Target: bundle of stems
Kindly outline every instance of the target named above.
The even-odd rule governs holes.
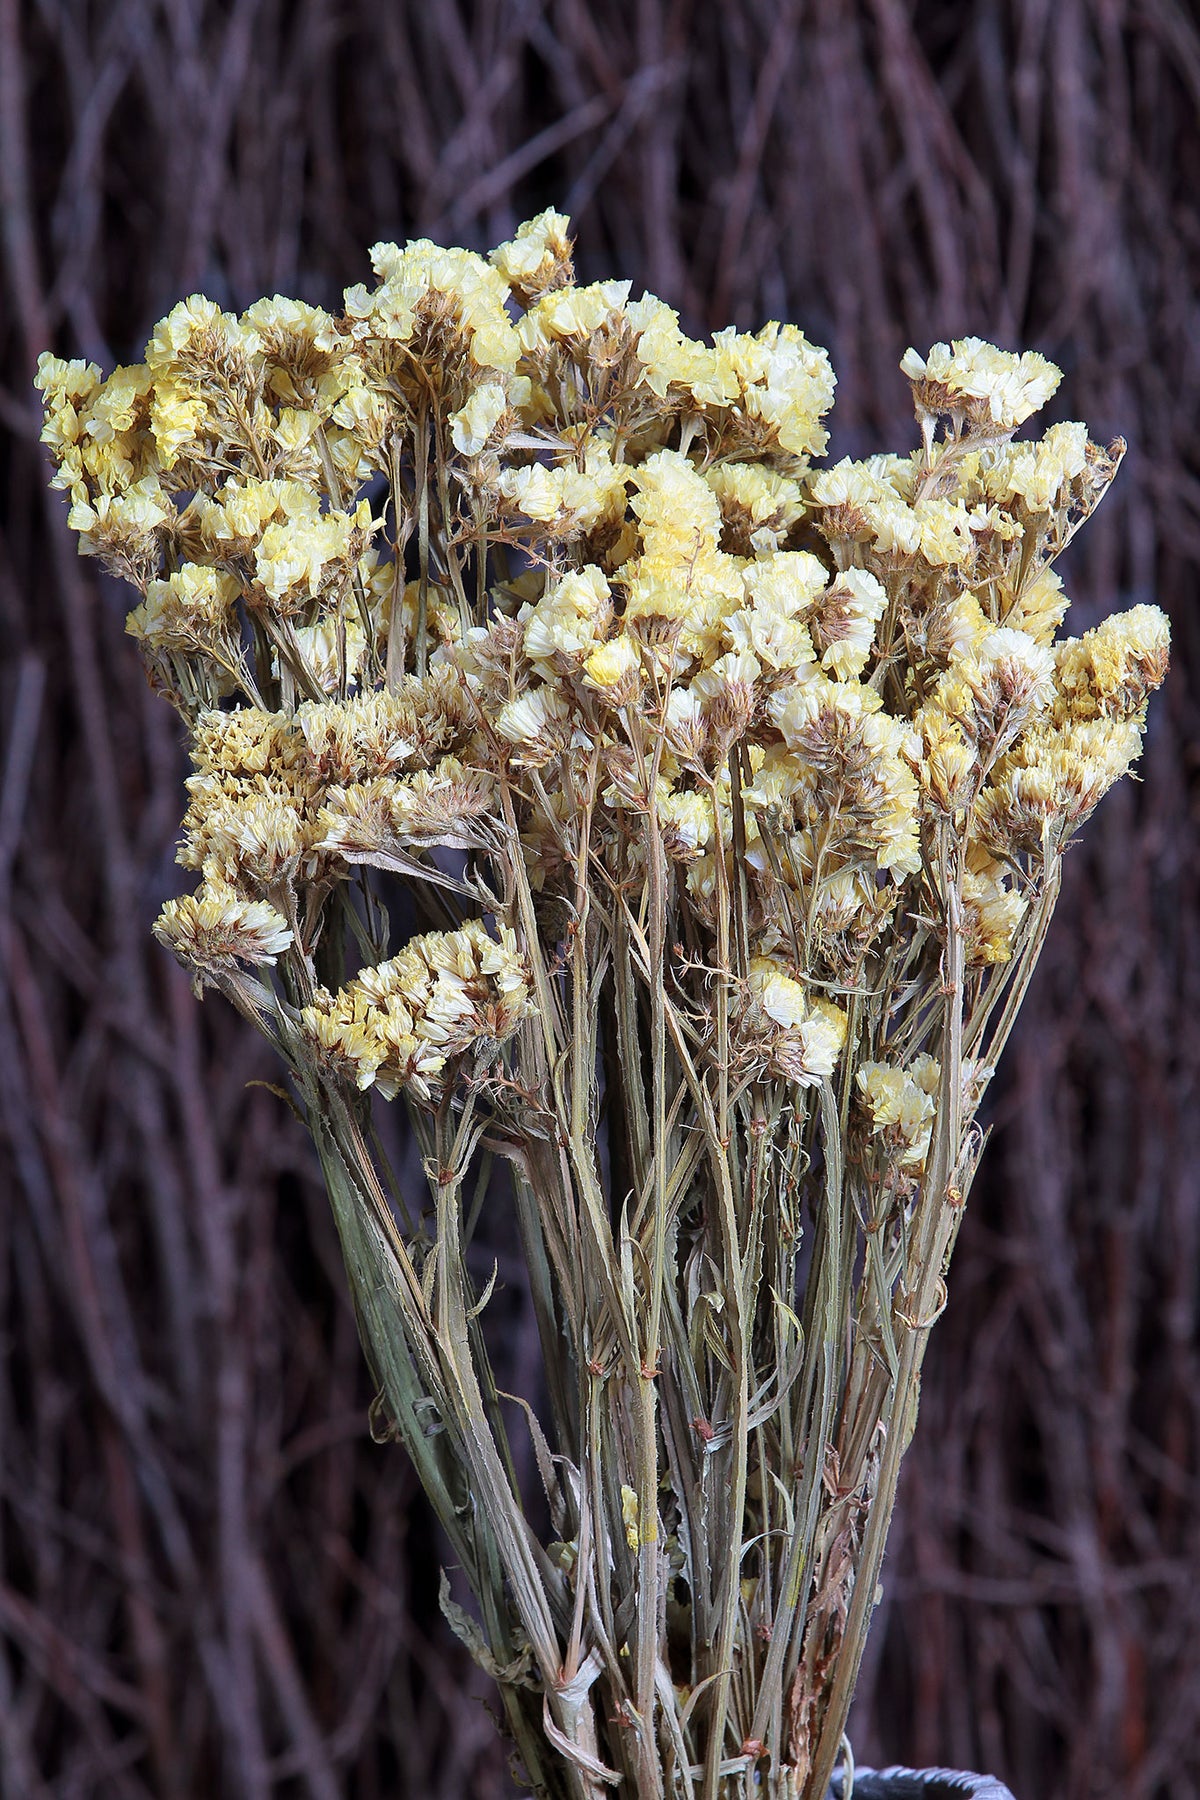
[[[668,307],[621,284],[575,285],[565,219],[547,212],[487,258],[424,243],[374,248],[375,287],[350,288],[340,317],[276,296],[236,318],[194,295],[161,322],[140,365],[114,371],[43,358],[46,432],[84,544],[140,592],[129,621],[154,681],[185,717],[195,766],[180,860],[203,878],[155,927],[204,986],[221,990],[280,1052],[324,1171],[378,1398],[372,1423],[405,1443],[478,1606],[472,1618],[443,1591],[446,1617],[497,1682],[524,1776],[540,1796],[824,1796],[838,1754],[873,1607],[901,1459],[915,1424],[921,1362],[983,1140],[975,1116],[1045,940],[1066,841],[1139,752],[1147,697],[1167,668],[1166,620],[1145,606],[1056,644],[1067,602],[1050,564],[1105,491],[1120,459],[1072,423],[1012,441],[1058,383],[1052,364],[968,340],[905,356],[922,441],[914,451],[814,470],[835,385],[826,356],[789,325],[692,342]],[[482,1209],[505,1206],[519,1229],[544,1360],[543,1391],[511,1401],[493,1377],[489,1298],[469,1266]],[[429,1192],[398,1191],[371,1110],[404,1095]],[[531,1438],[542,1493],[521,1493],[514,1428]]]

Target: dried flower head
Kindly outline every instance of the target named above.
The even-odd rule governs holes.
[[[981,1142],[974,1116],[1048,926],[1068,840],[1140,752],[1149,696],[1167,672],[1167,621],[1145,605],[1059,641],[1067,599],[1052,564],[1101,498],[1122,456],[1071,422],[1014,442],[1060,381],[1046,359],[966,339],[904,356],[922,435],[918,448],[820,466],[835,381],[828,357],[790,323],[692,340],[670,306],[621,282],[575,283],[567,219],[547,210],[487,257],[422,241],[373,247],[373,274],[332,313],[275,295],[236,317],[198,295],[176,305],[130,369],[41,358],[45,434],[82,548],[135,587],[129,630],[189,729],[193,766],[179,860],[201,880],[154,928],[198,978],[237,1004],[288,1061],[338,1213],[362,1323],[391,1408],[481,1606],[509,1722],[539,1793],[663,1792],[662,1748],[705,1800],[743,1792],[752,1757],[777,1792],[822,1800],[844,1725],[924,1348]],[[466,1270],[475,1156],[507,1157],[543,1345],[556,1453],[539,1455],[557,1538],[545,1547],[521,1512],[487,1348],[491,1322]],[[431,1192],[423,1223],[371,1157],[371,1097],[410,1100]]]

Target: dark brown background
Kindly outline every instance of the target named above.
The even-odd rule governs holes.
[[[1200,524],[1200,31],[1194,8],[1167,0],[408,0],[0,0],[0,190],[3,200],[0,615],[0,1223],[0,1791],[7,1800],[501,1796],[507,1778],[478,1690],[435,1612],[436,1544],[400,1454],[366,1438],[367,1389],[325,1206],[300,1127],[257,1079],[274,1073],[245,1028],[211,999],[201,1009],[147,927],[170,890],[183,765],[172,714],[147,693],[122,622],[126,599],[76,558],[38,454],[28,380],[37,350],[131,361],[159,313],[196,286],[234,307],[275,288],[326,303],[366,272],[366,244],[418,232],[486,248],[549,202],[575,213],[582,275],[628,274],[680,307],[691,329],[790,317],[831,349],[840,381],[834,452],[905,446],[915,435],[897,362],[906,345],[974,331],[1047,352],[1067,371],[1054,412],[1131,440],[1127,467],[1067,565],[1077,631],[1114,606],[1157,597],[1174,615],[1175,669],[1153,712],[1142,785],[1123,784],[1074,855],[1056,927],[994,1106],[996,1127],[936,1338],[855,1732],[859,1756],[992,1767],[1026,1800],[1184,1800],[1200,1791],[1198,938],[1194,585]],[[514,1382],[533,1350],[514,1330]]]

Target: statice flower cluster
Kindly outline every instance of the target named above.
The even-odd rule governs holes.
[[[194,901],[169,904],[157,929],[198,972],[310,952],[319,912],[294,939],[299,901],[347,879],[357,863],[401,868],[416,847],[485,843],[497,780],[512,776],[520,841],[538,895],[569,894],[576,879],[572,816],[585,795],[594,810],[591,848],[614,883],[626,880],[645,818],[654,815],[698,951],[736,880],[747,887],[747,1057],[807,1082],[830,1074],[845,1037],[844,1007],[880,940],[919,897],[923,850],[948,821],[965,840],[970,961],[1005,961],[1025,913],[1026,860],[1061,846],[1138,754],[1146,697],[1166,668],[1166,621],[1143,605],[1078,640],[1054,641],[1067,604],[1052,559],[1111,479],[1116,459],[1071,423],[1030,444],[1010,440],[1059,384],[1052,364],[969,340],[904,357],[921,420],[948,433],[919,451],[811,470],[835,387],[827,356],[790,325],[693,342],[665,304],[620,282],[574,286],[564,218],[544,213],[488,259],[423,243],[375,246],[376,286],[349,289],[342,316],[276,296],[235,317],[194,295],[158,326],[141,365],[102,378],[94,365],[42,358],[47,430],[83,547],[135,583],[144,597],[128,619],[153,677],[192,723],[197,766],[182,861],[204,877]],[[441,543],[414,573],[413,471],[404,456],[419,418],[436,423]],[[343,1051],[365,1085],[383,1066],[371,1037],[388,1012],[356,994],[362,1023]],[[516,572],[495,580],[498,551]]]
[[[546,211],[488,257],[423,241],[373,247],[374,282],[349,288],[337,313],[276,295],[235,316],[197,294],[175,306],[132,368],[41,358],[45,434],[82,548],[137,589],[127,628],[188,729],[193,768],[179,860],[199,881],[154,927],[201,985],[221,989],[287,1057],[325,1156],[332,1191],[352,1176],[363,1207],[383,1192],[366,1163],[370,1095],[408,1097],[432,1173],[437,1237],[391,1238],[404,1337],[427,1404],[485,1499],[468,1541],[460,1502],[441,1496],[470,1578],[505,1568],[487,1655],[508,1668],[509,1724],[531,1764],[530,1690],[543,1696],[550,1744],[588,1793],[618,1772],[649,1794],[667,1765],[711,1796],[765,1768],[775,1793],[822,1793],[849,1699],[838,1656],[856,1668],[883,1545],[868,1518],[890,1495],[917,1368],[980,1142],[974,1117],[1045,933],[1066,845],[1140,752],[1148,699],[1168,667],[1167,621],[1144,604],[1071,638],[1055,559],[1103,496],[1123,454],[1072,422],[1016,439],[1060,384],[1052,363],[969,339],[905,354],[920,442],[903,452],[824,462],[835,383],[828,356],[791,323],[693,340],[669,306],[622,281],[576,284],[566,219]],[[546,1474],[562,1539],[532,1565],[490,1458],[503,1432],[449,1356],[484,1356],[479,1330],[448,1335],[454,1184],[480,1147],[510,1159],[543,1329],[563,1479]],[[416,1428],[409,1446],[437,1500],[441,1479]],[[798,1290],[804,1232],[817,1233],[807,1300]]]

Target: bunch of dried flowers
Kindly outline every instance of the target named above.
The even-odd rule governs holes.
[[[669,307],[618,282],[576,286],[565,219],[548,211],[487,258],[422,242],[373,249],[376,285],[349,289],[340,316],[276,296],[235,317],[194,295],[158,325],[141,365],[114,371],[43,357],[46,432],[83,546],[140,592],[129,622],[152,677],[187,721],[194,768],[179,860],[201,879],[155,926],[197,980],[226,994],[283,1056],[322,1163],[383,1412],[411,1455],[479,1605],[475,1621],[446,1599],[448,1617],[498,1683],[524,1772],[539,1795],[823,1795],[843,1738],[928,1337],[983,1139],[975,1117],[1044,940],[1067,841],[1139,753],[1146,702],[1167,668],[1166,620],[1146,605],[1056,642],[1068,601],[1051,564],[1111,481],[1120,457],[1070,422],[1013,442],[1060,380],[1051,363],[968,340],[907,356],[921,447],[817,469],[835,382],[827,357],[790,324],[692,342]],[[524,1405],[554,1535],[520,1485],[467,1252],[497,1157],[507,1167],[544,1357],[545,1392]],[[397,1191],[372,1124],[372,1104],[405,1095],[430,1182],[425,1202]],[[388,916],[399,895],[421,934],[395,943]]]

